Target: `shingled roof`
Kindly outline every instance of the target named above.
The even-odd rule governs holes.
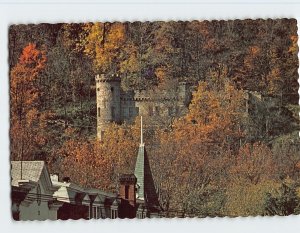
[[[137,190],[137,199],[143,201],[145,205],[150,207],[155,206],[159,206],[158,197],[155,187],[154,182],[151,171],[150,165],[145,146],[143,142],[142,133],[142,119],[141,121],[141,144],[140,144],[137,158],[136,163],[134,175],[136,176],[138,189]]]
[[[45,164],[44,161],[22,161],[22,178],[21,175],[21,161],[11,161],[11,185],[14,186],[18,186],[18,181],[21,180],[29,180],[34,182],[38,182],[42,173]]]

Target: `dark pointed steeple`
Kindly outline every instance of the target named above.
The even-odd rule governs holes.
[[[141,142],[140,144],[137,158],[136,163],[134,175],[136,176],[137,180],[137,201],[143,201],[145,205],[146,206],[150,208],[153,207],[157,207],[159,206],[158,197],[155,187],[154,182],[152,175],[150,166],[149,161],[143,139],[142,116],[141,118]]]

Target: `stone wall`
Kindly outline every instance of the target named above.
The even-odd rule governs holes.
[[[279,98],[274,96],[268,95],[263,95],[255,91],[245,91],[244,98],[245,96],[245,120],[246,120],[245,124],[246,128],[245,129],[248,140],[267,137],[271,134],[274,129],[277,119],[280,113],[281,103]]]
[[[136,117],[142,115],[145,120],[145,124],[159,125],[168,123],[172,118],[180,116],[186,113],[191,99],[193,87],[189,84],[184,82],[180,83],[174,90],[140,90],[128,92],[124,92],[121,88],[121,80],[119,76],[111,76],[107,77],[103,75],[96,75],[97,121],[97,137],[101,140],[106,127],[111,122],[122,123],[127,122],[132,123]]]

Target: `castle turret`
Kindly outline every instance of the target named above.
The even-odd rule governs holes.
[[[96,78],[96,91],[97,113],[97,139],[102,140],[106,128],[109,123],[112,122],[120,123],[121,119],[120,118],[120,84],[121,80],[119,76],[117,75],[108,76],[104,76],[104,74],[96,75],[95,80]]]

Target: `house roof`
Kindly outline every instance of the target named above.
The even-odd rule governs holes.
[[[85,192],[85,189],[82,187],[72,182],[67,182],[55,181],[51,180],[54,187],[61,188],[61,187],[65,187],[69,190],[72,190],[76,192]]]
[[[94,188],[85,188],[85,192],[86,192],[91,195],[96,195],[103,196],[111,198],[116,198],[117,196],[117,194],[116,193],[106,192],[102,190]]]
[[[12,186],[19,186],[19,181],[22,180],[26,180],[36,182],[38,182],[40,179],[45,163],[44,161],[11,161],[11,182]]]
[[[54,195],[58,200],[63,202],[74,203],[79,200],[80,202],[84,200],[82,199],[87,197],[93,202],[97,197],[99,198],[95,201],[99,204],[99,203],[103,203],[112,202],[110,199],[114,200],[117,196],[116,194],[112,193],[105,192],[101,190],[97,189],[87,189],[80,186],[74,183],[70,182],[68,182],[52,181],[53,185],[53,186],[57,188],[57,190],[54,194]]]

